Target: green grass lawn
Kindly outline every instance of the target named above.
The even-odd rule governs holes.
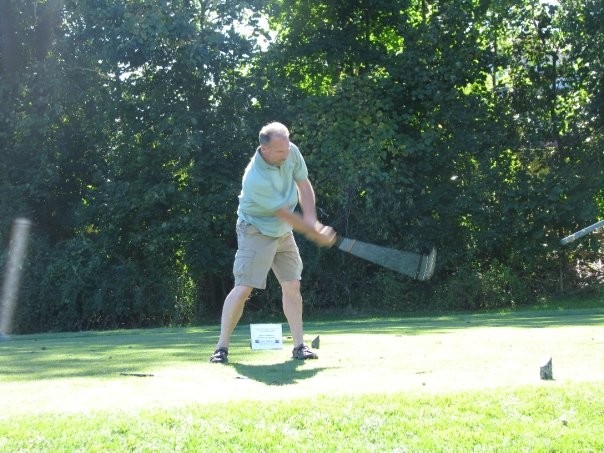
[[[604,451],[604,309],[594,308],[421,318],[396,318],[306,323],[307,340],[321,335],[320,360],[303,362],[289,360],[292,340],[286,337],[284,350],[252,351],[249,347],[249,326],[240,324],[233,337],[229,366],[206,363],[218,337],[218,326],[189,328],[15,336],[0,345],[0,451],[452,451]],[[553,359],[554,381],[540,381],[539,368],[548,357]]]

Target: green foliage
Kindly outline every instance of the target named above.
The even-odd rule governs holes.
[[[58,38],[41,60],[23,60],[18,86],[2,85],[5,125],[0,136],[3,141],[3,212],[25,215],[35,221],[33,256],[45,256],[43,263],[31,260],[31,286],[24,293],[19,326],[24,331],[43,329],[62,330],[189,323],[223,297],[223,290],[211,292],[203,286],[228,270],[231,251],[223,245],[232,241],[239,175],[251,150],[247,125],[239,120],[247,111],[244,68],[255,50],[253,44],[238,34],[232,24],[243,17],[242,3],[193,3],[130,2],[66,3],[63,21],[52,30]],[[23,50],[34,44],[22,42]]]
[[[1,19],[0,76],[0,237],[7,237],[12,217],[25,216],[34,220],[33,243],[18,319],[21,331],[56,330],[195,322],[199,317],[216,316],[231,284],[235,213],[241,174],[255,146],[257,131],[264,121],[285,121],[306,158],[317,195],[321,219],[345,235],[397,248],[424,250],[434,244],[439,250],[438,276],[419,291],[413,283],[358,260],[299,241],[305,260],[304,289],[308,307],[318,309],[370,306],[378,298],[391,310],[419,306],[428,292],[447,298],[433,303],[451,308],[510,306],[530,299],[517,288],[531,278],[531,291],[548,294],[561,289],[563,281],[579,286],[583,283],[570,261],[594,259],[599,252],[593,241],[581,241],[565,252],[558,239],[602,217],[604,70],[601,1],[519,2],[372,0],[339,2],[306,0],[177,2],[101,0],[93,2],[8,1]],[[255,38],[265,35],[263,13],[275,37],[263,51]],[[260,307],[265,297],[278,307],[278,287],[253,298]]]
[[[32,331],[83,330],[117,328],[127,326],[154,326],[158,325],[187,324],[195,318],[195,288],[187,271],[177,259],[170,263],[158,262],[159,258],[168,254],[152,253],[128,257],[128,251],[124,250],[122,256],[118,256],[116,244],[103,244],[101,239],[81,235],[61,244],[61,250],[54,250],[37,240],[30,246],[30,275],[44,275],[42,280],[23,288],[21,305],[15,324],[16,331],[27,332]],[[41,299],[46,302],[43,307],[37,305]]]
[[[500,309],[505,308],[512,309],[532,303],[535,295],[532,291],[531,278],[521,275],[508,266],[495,261],[486,265],[468,265],[460,268],[439,285],[433,296],[431,301],[434,306],[444,310],[459,309],[470,311]]]
[[[337,195],[335,202],[327,207],[329,212],[345,211],[330,220],[342,232],[410,248],[433,243],[441,250],[439,286],[476,261],[483,270],[471,281],[460,284],[476,291],[470,306],[482,307],[520,303],[529,299],[525,293],[508,297],[505,286],[521,286],[528,274],[539,279],[539,290],[552,290],[548,281],[556,276],[559,239],[574,218],[593,219],[596,215],[594,200],[602,177],[601,166],[583,167],[588,162],[601,162],[603,154],[592,153],[593,133],[585,131],[575,121],[578,105],[586,95],[583,85],[576,83],[578,67],[566,58],[571,29],[559,9],[527,4],[507,12],[501,28],[493,21],[502,11],[471,8],[470,4],[437,4],[418,28],[400,28],[404,49],[382,69],[375,68],[371,76],[340,79],[333,94],[310,97],[299,105],[299,120],[305,143],[311,145],[311,168],[317,168],[321,201]],[[491,72],[495,81],[489,92],[483,76]],[[492,280],[495,287],[490,296],[483,287]],[[511,40],[518,29],[523,30],[522,40]],[[493,73],[490,60],[496,58],[499,69]],[[468,306],[460,296],[458,309]]]

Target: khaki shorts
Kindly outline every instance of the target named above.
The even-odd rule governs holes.
[[[239,220],[237,225],[238,249],[236,253],[233,268],[233,272],[235,279],[235,286],[247,286],[260,289],[265,289],[269,270],[272,269],[279,282],[300,280],[303,266],[298,247],[291,232],[281,237],[277,238],[264,235],[254,226],[246,222]]]

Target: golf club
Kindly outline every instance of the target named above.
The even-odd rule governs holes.
[[[436,249],[432,248],[431,252],[427,255],[410,251],[404,251],[371,244],[354,239],[338,236],[335,244],[340,250],[384,267],[395,271],[420,281],[424,281],[429,279],[433,275],[436,261]]]

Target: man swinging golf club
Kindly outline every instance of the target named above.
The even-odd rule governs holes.
[[[245,303],[254,288],[265,289],[268,272],[272,269],[281,286],[283,310],[289,325],[294,344],[292,355],[295,359],[316,359],[317,355],[303,343],[303,307],[300,285],[303,264],[292,231],[297,231],[320,246],[330,247],[335,243],[336,233],[331,227],[322,225],[317,219],[314,190],[308,178],[308,172],[304,159],[296,145],[290,142],[288,129],[282,123],[274,122],[263,127],[259,134],[259,146],[244,172],[239,200],[237,227],[238,249],[236,253],[233,268],[235,282],[233,288],[224,301],[221,320],[221,330],[216,349],[210,358],[212,363],[227,363],[230,338],[243,313]],[[293,212],[299,202],[303,215]]]

